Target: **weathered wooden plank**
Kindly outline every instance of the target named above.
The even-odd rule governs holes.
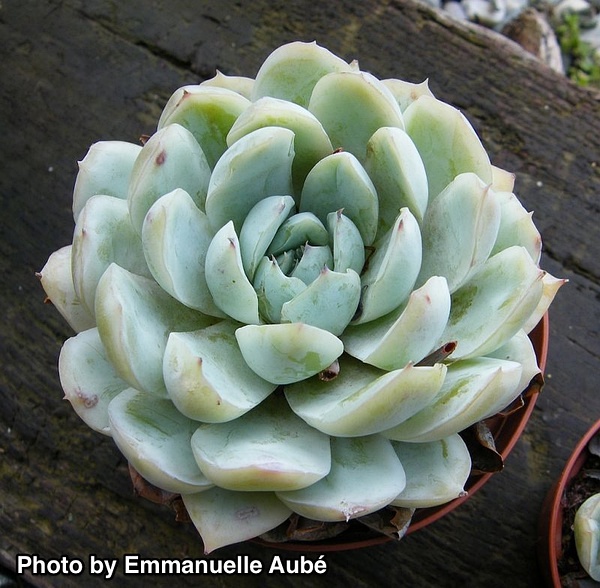
[[[526,432],[508,462],[508,468],[455,513],[400,542],[356,552],[327,554],[328,575],[311,577],[312,585],[388,585],[390,576],[407,586],[533,586],[540,582],[535,560],[537,514],[544,495],[576,440],[600,412],[596,375],[600,364],[599,239],[597,228],[600,138],[599,95],[575,87],[493,33],[468,25],[459,25],[421,5],[410,2],[367,1],[320,4],[304,1],[238,3],[225,0],[218,3],[175,0],[170,2],[44,1],[4,2],[0,10],[0,148],[4,163],[0,179],[2,216],[0,258],[2,304],[0,350],[4,362],[0,382],[0,561],[12,567],[16,553],[37,553],[43,557],[120,558],[127,552],[149,557],[202,557],[195,530],[175,523],[170,512],[133,498],[124,462],[109,440],[87,430],[62,400],[55,364],[62,339],[71,334],[51,307],[42,306],[43,294],[33,276],[52,250],[71,241],[70,193],[76,172],[76,162],[95,139],[133,139],[150,132],[167,97],[179,85],[211,76],[217,67],[226,73],[253,75],[264,58],[276,45],[295,39],[315,40],[382,77],[404,77],[416,82],[428,77],[435,94],[463,109],[479,131],[495,163],[516,171],[519,196],[534,212],[546,242],[545,266],[553,273],[572,279],[555,303],[551,315],[552,337],[546,387]],[[223,576],[213,579],[216,585],[283,586],[294,584],[293,576],[264,575],[244,578]],[[38,586],[81,585],[82,578],[33,577]],[[249,544],[240,550],[268,564],[276,552]],[[140,586],[149,579],[134,575],[119,578],[119,586]],[[197,577],[180,577],[177,585],[197,585]],[[217,557],[233,557],[240,549],[226,548]],[[85,585],[101,585],[102,578],[86,578]],[[154,586],[173,581],[153,578]]]

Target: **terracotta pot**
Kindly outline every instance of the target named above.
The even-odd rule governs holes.
[[[516,443],[529,419],[540,391],[543,380],[535,378],[522,396],[522,405],[506,414],[499,414],[485,421],[493,437],[496,450],[504,461]],[[311,552],[322,552],[355,549],[384,543],[393,540],[391,537],[369,529],[361,524],[352,525],[342,533],[330,539],[313,541],[299,541],[271,542],[256,538],[253,542],[285,550]],[[493,474],[488,473],[470,476],[465,485],[466,495],[438,507],[417,509],[406,532],[409,534],[425,527],[454,510],[469,498],[487,482]],[[183,504],[177,495],[166,493],[150,485],[130,467],[135,490],[137,494],[154,502],[171,505],[175,509],[178,520],[185,520],[186,514]],[[549,322],[547,313],[529,335],[535,350],[539,366],[543,375],[547,358],[549,331]]]
[[[538,553],[541,567],[547,586],[555,588],[561,588],[561,577],[559,571],[559,562],[563,554],[563,530],[564,506],[563,499],[570,484],[581,470],[589,456],[587,447],[591,439],[600,432],[600,419],[594,424],[579,441],[569,458],[560,476],[548,493],[543,504],[539,521],[539,534]]]

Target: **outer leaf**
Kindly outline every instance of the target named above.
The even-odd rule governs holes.
[[[235,492],[215,487],[201,493],[181,495],[185,506],[203,541],[205,553],[210,553],[219,548],[232,544],[242,542],[260,535],[276,527],[287,519],[292,511],[282,503],[273,493],[265,492]]]
[[[347,152],[339,152],[328,156],[317,163],[307,176],[302,193],[299,210],[313,212],[325,225],[329,213],[342,209],[345,215],[352,220],[359,230],[365,245],[372,244],[377,230],[378,216],[378,205],[375,187],[364,169],[355,156]]]
[[[301,323],[288,323],[268,325],[249,325],[242,327],[235,332],[243,357],[254,372],[266,380],[276,384],[287,384],[311,377],[331,365],[343,353],[343,344],[337,337],[325,330]]]
[[[251,99],[252,88],[254,84],[254,79],[243,76],[232,76],[226,75],[217,70],[214,77],[201,82],[200,86],[217,87],[223,88],[237,92],[249,100]]]
[[[392,505],[405,508],[424,508],[438,506],[465,495],[464,486],[471,472],[471,459],[468,449],[459,434],[455,434],[440,440],[423,443],[414,443],[392,442],[393,446],[405,470],[407,483],[403,491],[392,501]]]
[[[216,306],[228,315],[239,322],[255,324],[260,322],[258,311],[258,297],[244,271],[238,238],[232,220],[219,230],[211,241],[206,254],[205,265],[206,281]]]
[[[150,272],[146,263],[140,238],[131,224],[126,200],[110,196],[98,195],[89,199],[80,214],[74,232],[71,264],[75,291],[90,313],[94,314],[96,289],[101,276],[111,263],[114,262],[133,273],[150,277]]]
[[[366,363],[388,370],[399,369],[410,362],[417,363],[433,351],[443,332],[448,320],[450,309],[450,296],[445,278],[433,276],[421,287],[411,293],[406,303],[387,315],[373,321],[358,325],[350,325],[345,331],[342,338],[346,352]]]
[[[383,235],[392,227],[402,208],[407,207],[421,225],[428,201],[428,185],[426,171],[418,151],[412,140],[403,129],[392,127],[382,127],[377,130],[368,141],[366,155],[365,168],[376,188],[379,201],[379,217],[378,236]]]
[[[95,195],[102,194],[119,198],[126,199],[131,175],[135,161],[142,148],[142,146],[122,141],[100,141],[91,146],[83,159],[78,163],[79,169],[75,183],[73,195],[73,211],[75,222],[88,199]]]
[[[43,288],[49,300],[55,307],[75,332],[80,332],[95,326],[95,318],[80,300],[75,292],[71,269],[72,246],[68,245],[52,253],[42,269],[38,274]]]
[[[160,129],[147,141],[135,162],[128,193],[128,203],[133,227],[141,234],[144,217],[154,202],[163,195],[177,188],[181,188],[188,192],[198,207],[203,211],[207,192],[210,175],[210,168],[203,151],[190,131],[177,124],[171,124]]]
[[[535,327],[547,312],[559,289],[569,281],[567,279],[557,278],[546,272],[544,272],[542,278],[542,295],[536,307],[529,317],[523,325],[523,328],[527,334]]]
[[[531,256],[534,262],[539,264],[541,253],[542,243],[541,236],[534,223],[532,217],[532,213],[528,213],[513,193],[509,192],[495,192],[500,205],[501,219],[497,238],[492,251],[492,255],[514,245],[520,245],[525,247]]]
[[[331,439],[332,465],[330,473],[322,480],[305,489],[276,493],[280,500],[295,512],[311,519],[326,521],[345,521],[374,512],[390,503],[404,488],[406,481],[404,471],[390,442],[378,435],[348,439],[335,437]]]
[[[424,95],[413,102],[404,112],[406,130],[414,142],[424,162],[429,184],[429,202],[433,201],[456,176],[464,172],[474,172],[485,184],[492,183],[492,170],[488,155],[471,125],[461,112],[453,107],[430,96]]]
[[[228,421],[237,418],[254,407],[266,398],[276,387],[257,376],[246,364],[239,350],[235,337],[236,324],[227,321],[223,321],[217,324],[198,331],[170,334],[166,347],[163,364],[163,372],[168,394],[178,410],[189,418],[211,423]]]
[[[540,373],[540,369],[537,362],[537,357],[531,341],[524,330],[521,330],[502,346],[494,351],[488,354],[488,356],[500,359],[517,362],[521,365],[522,369],[520,382],[517,386],[517,390],[523,392],[536,374]]]
[[[430,367],[415,367],[409,364],[407,368],[386,372],[367,366],[344,355],[340,361],[340,374],[329,383],[313,378],[286,387],[286,397],[292,410],[312,426],[328,434],[340,437],[353,437],[367,435],[389,429],[409,418],[422,409],[435,397],[443,383],[447,368],[441,364]]]
[[[513,191],[515,183],[515,174],[496,166],[492,165],[492,189],[497,192],[506,192],[510,193]]]
[[[314,87],[317,81],[327,73],[341,71],[351,71],[353,67],[326,49],[314,43],[293,42],[279,47],[268,56],[258,71],[252,93],[252,100],[255,101],[264,96],[270,96],[290,101],[305,107],[307,106]]]
[[[118,376],[108,359],[96,328],[92,328],[68,339],[64,344],[60,353],[58,367],[61,384],[66,398],[83,421],[92,429],[107,435],[111,435],[109,426],[108,411],[108,405],[114,397],[129,386]]]
[[[332,271],[325,267],[317,278],[291,300],[283,304],[281,311],[281,322],[301,322],[321,328],[339,336],[350,322],[355,313],[359,303],[361,291],[361,285],[360,278],[354,270],[350,269],[343,273]]]
[[[375,131],[381,127],[393,127],[404,128],[403,117],[397,102],[388,88],[373,76],[365,72],[341,72],[327,74],[317,82],[313,91],[308,108],[321,122],[330,138],[334,148],[341,148],[355,155],[362,163],[365,159],[367,143]]]
[[[145,256],[152,275],[165,291],[183,304],[211,316],[222,317],[226,315],[215,305],[207,285],[205,267],[207,250],[213,237],[213,233],[205,213],[199,210],[187,192],[181,189],[176,189],[158,199],[147,213],[142,230],[142,241]]]
[[[292,102],[270,97],[263,97],[256,101],[237,119],[230,132],[227,139],[229,145],[251,132],[259,128],[273,126],[288,128],[294,132],[294,148],[295,154],[292,171],[294,181],[295,193],[300,194],[304,180],[312,167],[321,159],[331,153],[333,149],[330,140],[321,124],[314,115],[304,108]]]
[[[456,177],[443,191],[428,208],[423,225],[423,260],[418,283],[422,283],[434,274],[446,277],[451,292],[455,291],[465,280],[471,272],[488,258],[496,240],[500,219],[500,206],[495,194],[473,173],[465,173]]]
[[[167,103],[162,113],[158,123],[159,130],[170,124],[179,124],[190,131],[204,152],[208,165],[212,169],[227,147],[226,137],[235,121],[250,104],[249,100],[233,90],[201,84],[185,86],[176,90]]]
[[[100,337],[106,350],[107,356],[121,378],[137,389],[160,395],[166,394],[162,371],[163,356],[169,333],[173,331],[198,329],[210,325],[214,320],[184,306],[168,295],[152,280],[133,274],[113,263],[109,267],[103,275],[98,285],[95,310]]]
[[[269,196],[292,194],[291,168],[294,157],[294,133],[288,129],[277,127],[265,127],[252,132],[240,139],[229,148],[218,161],[211,175],[206,202],[206,213],[215,232],[231,220],[239,232],[248,213],[257,202]]]
[[[171,401],[128,388],[113,399],[108,407],[110,426],[113,438],[119,449],[136,470],[148,481],[166,491],[178,493],[195,493],[209,488],[213,485],[201,473],[194,459],[190,444],[190,440],[197,423],[188,419],[176,410]]]
[[[374,246],[375,251],[367,261],[367,266],[361,277],[362,292],[360,311],[354,321],[355,325],[379,318],[392,311],[404,302],[415,284],[421,265],[422,254],[421,233],[416,219],[408,209],[404,208],[391,229]]]
[[[520,392],[517,388],[519,384],[522,370],[519,363],[491,358],[480,358],[455,362],[449,365],[444,383],[439,393],[430,404],[407,420],[382,434],[392,439],[401,441],[420,442],[436,441],[463,430],[479,421],[492,415],[509,404]]]
[[[441,338],[441,344],[448,341],[457,341],[457,347],[453,354],[454,359],[484,355],[501,346],[522,328],[538,305],[543,293],[543,271],[538,268],[524,248],[516,246],[507,249],[487,260],[470,278],[463,286],[452,295],[449,322]]]
[[[431,97],[434,97],[429,87],[427,79],[420,83],[413,83],[396,79],[386,79],[381,81],[390,91],[398,103],[403,112],[408,106],[422,95],[427,95]]]
[[[192,437],[192,448],[197,462],[203,473],[219,487],[232,490],[255,491],[292,490],[309,486],[324,477],[330,470],[330,451],[329,438],[324,434],[312,428],[290,411],[282,397],[272,396],[257,407],[239,418],[226,423],[201,425]]]

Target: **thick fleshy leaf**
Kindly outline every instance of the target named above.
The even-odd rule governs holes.
[[[212,169],[227,147],[226,137],[237,118],[249,107],[250,101],[235,91],[219,87],[213,87],[205,85],[188,85],[176,90],[167,103],[162,113],[158,123],[159,130],[170,124],[179,124],[190,131],[201,147],[208,164]]]
[[[446,377],[440,391],[433,401],[412,417],[382,434],[394,440],[416,442],[436,441],[463,430],[476,423],[494,414],[509,404],[520,392],[517,388],[520,382],[522,370],[520,363],[493,358],[479,357],[474,359],[455,362],[448,366]]]
[[[60,380],[66,398],[83,421],[91,428],[106,435],[110,435],[110,431],[108,415],[108,405],[115,396],[127,388],[128,384],[121,379],[108,359],[96,328],[92,328],[66,340],[60,352],[58,367]]]
[[[154,202],[163,195],[177,188],[181,188],[188,192],[199,209],[204,210],[210,175],[210,167],[200,146],[190,131],[177,124],[172,124],[164,127],[158,131],[147,141],[135,162],[128,193],[128,202],[132,225],[141,234],[143,222],[146,214]]]
[[[289,275],[302,280],[305,284],[309,285],[320,276],[324,268],[328,268],[333,266],[333,256],[331,250],[328,245],[320,246],[313,246],[309,244],[301,248],[301,257]]]
[[[163,356],[169,333],[175,331],[200,329],[214,323],[215,319],[201,314],[183,305],[170,296],[152,280],[133,274],[113,263],[109,267],[103,275],[98,285],[95,310],[99,333],[107,355],[120,377],[137,389],[164,396],[166,393],[162,371]]]
[[[421,234],[417,220],[408,209],[404,207],[392,227],[374,246],[374,251],[367,261],[365,270],[361,276],[362,292],[360,310],[353,323],[358,324],[373,320],[385,315],[401,305],[409,295],[416,281],[421,265],[422,253]]]
[[[422,286],[411,293],[405,304],[387,315],[373,321],[358,325],[350,325],[341,336],[347,353],[366,363],[388,370],[400,369],[410,362],[417,363],[433,351],[443,332],[448,320],[450,309],[450,295],[445,278],[434,276]]]
[[[423,259],[418,283],[424,283],[430,276],[437,275],[446,277],[451,292],[455,291],[467,278],[470,273],[488,258],[496,240],[500,223],[500,206],[495,193],[473,173],[465,173],[457,176],[428,207],[423,224]]]
[[[51,254],[41,271],[37,274],[49,302],[51,302],[75,332],[80,332],[95,326],[95,317],[81,301],[75,292],[71,269],[72,245],[68,245],[57,250]]]
[[[516,196],[510,192],[496,192],[496,197],[500,205],[501,218],[497,238],[492,251],[492,255],[514,245],[520,245],[525,247],[531,256],[535,263],[539,263],[541,255],[542,243],[541,236],[534,223],[532,217],[533,213],[527,212]]]
[[[129,184],[134,164],[142,148],[141,145],[120,141],[99,141],[91,146],[83,159],[78,163],[79,169],[75,183],[73,195],[73,214],[76,222],[80,212],[91,197],[98,194],[102,194],[124,199],[127,198]]]
[[[240,322],[250,324],[256,324],[260,322],[258,311],[258,297],[244,271],[238,238],[232,220],[219,230],[211,241],[206,254],[205,263],[206,282],[209,290],[217,307],[229,316]]]
[[[207,554],[227,545],[238,543],[254,538],[276,527],[285,521],[293,513],[271,492],[236,492],[215,487],[200,493],[181,495],[187,512],[202,538],[204,546],[204,550]]]
[[[206,213],[215,232],[231,220],[237,231],[241,230],[244,219],[255,204],[264,198],[276,195],[293,195],[291,168],[294,158],[294,132],[281,127],[264,127],[245,135],[226,150],[215,166],[210,180],[206,202]]]
[[[307,176],[302,193],[300,204],[300,211],[312,212],[326,225],[328,213],[343,210],[344,214],[352,220],[359,230],[365,245],[371,245],[377,232],[378,214],[378,205],[376,189],[365,170],[355,156],[348,152],[339,152],[328,156],[317,163]]]
[[[365,168],[376,188],[379,202],[379,215],[378,236],[383,235],[392,227],[402,208],[407,207],[421,225],[428,201],[428,185],[426,171],[418,151],[411,138],[404,130],[394,127],[382,127],[373,134],[367,145]]]
[[[110,264],[114,262],[133,273],[150,277],[150,273],[145,258],[140,237],[132,226],[126,201],[112,196],[98,195],[89,199],[79,215],[73,236],[72,263],[73,282],[77,295],[93,316],[94,312],[96,289],[101,276]]]
[[[248,367],[239,350],[235,336],[237,325],[229,321],[223,321],[204,329],[190,332],[174,332],[170,334],[166,347],[163,364],[163,371],[165,382],[169,396],[179,411],[191,419],[213,423],[229,421],[242,415],[264,400],[277,387],[259,377]]]
[[[304,180],[309,171],[318,161],[332,152],[333,148],[330,141],[321,124],[314,115],[304,108],[294,103],[271,97],[263,97],[252,104],[235,122],[227,138],[228,144],[231,145],[242,137],[259,128],[271,126],[288,128],[294,132],[294,147],[295,155],[292,170],[293,180],[296,194],[300,194]]]
[[[214,424],[202,424],[192,436],[192,449],[198,464],[203,473],[219,487],[231,490],[256,491],[293,490],[309,486],[327,475],[331,465],[329,437],[311,427],[293,413],[282,396],[271,396],[253,410],[230,422]]]
[[[325,266],[317,278],[291,300],[282,305],[280,321],[294,323],[304,323],[318,327],[339,336],[350,322],[356,311],[360,300],[361,288],[360,276],[354,270],[350,269],[343,273],[331,271]]]
[[[471,458],[466,445],[458,433],[440,440],[423,443],[408,443],[395,441],[392,444],[405,470],[407,482],[403,491],[392,501],[392,505],[405,508],[425,508],[438,506],[465,495],[464,486],[471,472]]]
[[[434,97],[429,87],[428,81],[427,79],[420,83],[414,83],[397,79],[385,79],[381,81],[390,91],[398,103],[403,112],[408,106],[422,95],[427,95],[431,97]]]
[[[523,325],[523,328],[527,334],[535,327],[547,312],[559,289],[569,281],[567,279],[557,278],[544,271],[542,279],[542,295],[536,307]]]
[[[145,217],[142,232],[142,239],[144,254],[153,277],[166,292],[185,305],[211,316],[221,317],[226,316],[214,303],[206,281],[205,264],[208,247],[213,237],[213,233],[205,213],[199,210],[187,192],[181,189],[177,189],[159,198],[152,206]]]
[[[322,124],[330,138],[334,148],[341,148],[355,155],[362,163],[365,159],[367,143],[375,131],[382,127],[393,127],[404,128],[402,113],[394,97],[388,88],[375,77],[365,72],[349,72],[331,73],[321,78],[314,87],[308,108]]]
[[[581,565],[594,581],[600,582],[600,493],[591,496],[586,499],[577,510],[573,526],[577,553]]]
[[[227,75],[218,70],[217,69],[215,76],[200,83],[200,86],[224,88],[238,93],[249,100],[251,99],[252,88],[254,84],[254,80],[251,78],[243,76]]]
[[[543,280],[544,272],[540,270],[523,247],[515,246],[504,250],[489,259],[452,295],[450,316],[447,327],[441,337],[440,344],[449,341],[457,341],[457,347],[453,354],[454,359],[484,355],[500,347],[522,328],[538,305],[543,295]]]
[[[248,325],[236,330],[236,336],[241,352],[249,366],[261,377],[275,384],[287,384],[311,377],[330,366],[343,352],[343,344],[337,337],[325,330],[301,323],[286,323],[284,324],[258,325]]]
[[[410,364],[402,369],[386,372],[365,365],[345,355],[340,358],[340,372],[332,381],[323,381],[315,377],[286,387],[285,395],[292,410],[312,426],[328,434],[340,437],[354,437],[377,433],[395,426],[409,418],[422,409],[436,396],[444,380],[446,368],[442,363],[431,367],[416,367]]]
[[[289,217],[281,226],[277,232],[268,249],[267,254],[277,256],[284,252],[292,250],[307,244],[315,246],[327,245],[329,241],[329,235],[323,223],[311,212],[302,212]]]
[[[345,521],[371,513],[389,504],[405,487],[406,480],[404,471],[390,442],[379,435],[350,438],[331,438],[331,472],[320,481],[305,489],[276,493],[280,500],[295,512],[310,519],[325,521]]]
[[[176,493],[195,493],[212,487],[212,483],[201,473],[195,461],[190,442],[193,433],[198,423],[183,416],[168,399],[163,399],[128,387],[110,402],[108,409],[109,419],[112,436],[119,449],[130,463],[147,481],[164,490]]]
[[[430,204],[456,176],[465,172],[472,172],[479,176],[484,183],[488,184],[492,183],[492,168],[486,151],[472,126],[459,110],[431,96],[423,95],[413,102],[403,113],[406,129],[419,151],[427,172]]]
[[[534,377],[541,372],[538,365],[536,353],[532,343],[525,331],[521,330],[516,334],[506,343],[499,348],[488,354],[488,356],[500,359],[517,362],[521,365],[522,369],[521,378],[517,388],[520,391],[524,391]]]
[[[273,258],[264,257],[258,267],[255,276],[253,284],[258,296],[259,315],[267,322],[276,323],[281,322],[281,311],[283,304],[287,302],[299,294],[308,286],[299,278],[286,276],[281,270],[277,261]]]
[[[515,174],[496,166],[492,165],[492,189],[497,192],[506,192],[510,193],[513,192],[516,178]]]
[[[252,100],[255,101],[264,96],[270,96],[290,101],[305,107],[308,105],[314,86],[320,78],[331,72],[352,71],[351,65],[316,43],[293,42],[284,45],[273,51],[262,64],[257,74],[252,93]]]
[[[250,210],[243,223],[239,237],[242,261],[244,269],[249,280],[252,281],[256,270],[278,230],[293,209],[295,204],[292,196],[271,196],[260,201]]]
[[[351,269],[360,274],[363,268],[365,261],[365,253],[363,241],[359,231],[355,224],[340,210],[328,214],[327,222],[330,238],[330,246],[333,256],[333,267],[334,271],[341,272]]]

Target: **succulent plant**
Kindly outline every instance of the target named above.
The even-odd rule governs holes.
[[[540,321],[562,282],[539,268],[541,239],[531,217],[513,193],[514,175],[492,165],[474,129],[460,111],[433,96],[426,83],[416,84],[394,79],[381,80],[314,43],[293,42],[276,49],[263,63],[254,79],[217,74],[213,79],[176,90],[165,106],[154,134],[140,145],[112,140],[95,143],[80,164],[73,195],[74,242],[52,254],[40,274],[46,294],[77,333],[65,342],[58,361],[61,385],[78,415],[94,430],[111,436],[130,464],[151,484],[180,495],[208,550],[259,536],[284,523],[294,513],[310,520],[333,522],[360,519],[387,506],[412,509],[443,504],[461,495],[471,468],[471,456],[459,432],[503,409],[519,396],[539,370],[527,333]]]
[[[593,494],[586,499],[578,508],[575,515],[573,528],[577,555],[582,566],[594,581],[600,581],[600,562],[598,561],[600,550],[600,494]]]

